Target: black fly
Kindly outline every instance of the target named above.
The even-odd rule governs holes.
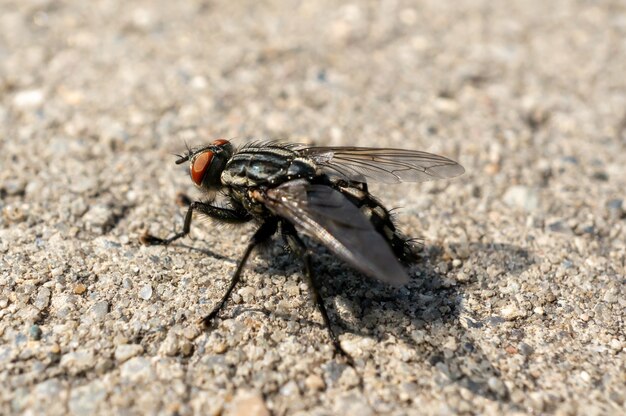
[[[207,326],[223,307],[240,279],[243,268],[253,249],[279,231],[295,254],[304,261],[304,271],[312,296],[320,311],[336,351],[351,359],[341,346],[331,326],[319,288],[319,282],[313,273],[310,253],[299,235],[305,235],[316,240],[336,255],[364,274],[394,286],[399,286],[408,282],[407,273],[398,260],[409,261],[413,253],[411,241],[402,235],[392,222],[390,212],[368,192],[367,181],[387,183],[414,182],[454,177],[464,173],[464,168],[454,161],[437,155],[411,150],[350,147],[311,147],[295,144],[281,144],[274,142],[252,142],[237,150],[228,140],[219,139],[206,146],[191,149],[177,160],[177,165],[189,161],[191,180],[208,196],[217,191],[223,193],[227,202],[225,206],[214,205],[210,202],[190,201],[182,232],[165,239],[145,234],[140,240],[146,245],[167,245],[189,233],[194,211],[214,219],[230,223],[242,223],[254,220],[261,225],[253,235],[240,260],[226,292],[214,308],[202,321]]]

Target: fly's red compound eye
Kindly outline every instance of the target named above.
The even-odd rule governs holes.
[[[206,151],[197,155],[193,161],[190,167],[190,173],[192,180],[196,185],[201,186],[204,176],[210,165],[214,155],[213,151]]]
[[[218,139],[214,141],[213,142],[212,144],[216,146],[221,146],[226,144],[230,142],[229,141],[225,139]]]

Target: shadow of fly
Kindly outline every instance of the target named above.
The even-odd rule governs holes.
[[[456,162],[444,157],[420,151],[382,148],[342,147],[311,147],[306,145],[271,142],[251,142],[237,149],[228,140],[218,139],[208,145],[190,149],[176,161],[177,165],[188,162],[191,180],[206,196],[206,201],[193,201],[183,198],[188,207],[182,231],[168,238],[160,238],[146,234],[141,237],[141,242],[148,245],[167,245],[189,233],[194,212],[223,222],[235,224],[255,221],[260,225],[252,236],[238,264],[225,293],[211,312],[201,320],[207,327],[224,306],[241,278],[242,271],[253,249],[276,233],[280,233],[291,249],[303,262],[304,274],[313,299],[320,311],[336,353],[340,353],[352,364],[352,359],[342,348],[330,322],[324,302],[320,295],[320,280],[312,273],[311,254],[300,236],[305,235],[320,243],[337,256],[365,275],[394,286],[400,286],[408,283],[408,275],[401,262],[412,261],[416,246],[398,230],[392,220],[390,211],[368,192],[367,182],[398,183],[450,178],[463,174],[464,168]],[[217,192],[223,194],[225,202],[217,204],[214,197]]]

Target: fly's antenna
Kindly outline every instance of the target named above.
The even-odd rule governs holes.
[[[181,164],[189,160],[192,154],[193,153],[191,148],[188,144],[186,140],[185,141],[185,145],[187,153],[186,155],[181,155],[177,154],[175,155],[179,158],[178,159],[175,163],[177,164]]]
[[[188,161],[190,156],[188,155],[183,156],[181,155],[176,154],[176,155],[179,159],[174,163],[178,164],[176,165],[181,164],[185,162]]]

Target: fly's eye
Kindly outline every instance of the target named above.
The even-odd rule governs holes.
[[[218,139],[214,141],[213,142],[212,144],[216,146],[222,146],[228,143],[229,143],[229,141],[225,139]]]
[[[193,161],[190,167],[190,173],[192,180],[196,185],[201,186],[204,177],[210,165],[214,155],[213,151],[206,151],[197,155]]]

